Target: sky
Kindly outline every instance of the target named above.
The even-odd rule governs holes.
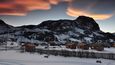
[[[0,19],[4,20],[6,23],[14,26],[28,25],[32,24],[33,25],[37,25],[41,23],[42,21],[49,20],[67,19],[71,19],[73,20],[77,18],[77,17],[82,15],[87,16],[94,18],[99,25],[102,31],[107,32],[113,32],[111,33],[115,32],[115,26],[114,28],[115,22],[114,23],[115,17],[115,0],[0,0]]]

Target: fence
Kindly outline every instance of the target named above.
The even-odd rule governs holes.
[[[95,52],[81,51],[75,51],[61,50],[55,50],[41,49],[36,49],[36,53],[37,52],[41,54],[46,54],[51,55],[49,54],[54,55],[58,55],[68,57],[79,57],[83,58],[81,57],[86,58],[97,58],[110,59],[115,60],[115,54],[113,53],[101,53]]]

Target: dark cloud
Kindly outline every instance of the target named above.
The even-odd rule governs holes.
[[[93,9],[92,10],[98,13],[113,13],[115,10],[115,6],[114,8],[115,4],[115,0],[100,0],[95,4],[96,5],[92,7]]]
[[[74,0],[74,1],[71,6],[75,8],[79,8],[84,10],[88,10],[92,12],[99,13],[104,13],[102,14],[106,13],[105,14],[114,12],[115,10],[115,6],[114,8],[115,4],[115,0]]]

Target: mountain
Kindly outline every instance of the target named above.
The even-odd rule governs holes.
[[[45,21],[40,24],[40,25],[38,25],[38,27],[42,28],[42,27],[47,27],[47,29],[50,29],[53,30],[53,27],[55,31],[57,28],[59,28],[59,27],[67,27],[68,26],[69,28],[72,28],[72,27],[74,28],[74,27],[78,27],[83,29],[92,30],[92,31],[100,30],[98,24],[95,22],[93,18],[85,17],[85,16],[80,16],[76,20],[57,20],[57,21],[52,21],[53,20]],[[55,28],[56,28],[56,29]]]
[[[100,30],[99,26],[94,19],[89,17],[84,16],[80,16],[75,20],[78,25],[79,28],[80,26],[80,28],[94,31],[99,31]]]
[[[0,20],[0,34],[10,32],[14,29],[14,27],[5,23],[3,20]]]
[[[5,29],[9,29],[9,30],[13,28],[14,28],[12,33],[11,31],[9,34],[9,38],[15,39],[17,41],[21,42],[25,42],[40,43],[40,44],[44,43],[48,43],[52,41],[53,43],[60,44],[64,44],[69,41],[70,42],[84,42],[88,44],[90,43],[94,43],[98,41],[99,40],[100,40],[104,43],[109,44],[107,43],[111,43],[115,41],[115,35],[114,35],[111,33],[106,33],[100,30],[99,26],[93,18],[84,16],[79,16],[77,19],[73,20],[64,20],[66,19],[60,20],[52,20],[44,21],[41,23],[37,25],[29,25],[17,27],[14,27],[4,23],[3,21],[1,22],[2,24],[1,23],[2,28]],[[7,34],[3,34],[1,35],[0,36],[1,37]],[[3,28],[5,26],[7,27]],[[6,37],[8,37],[7,35]]]
[[[115,35],[115,33],[111,33],[114,35]]]

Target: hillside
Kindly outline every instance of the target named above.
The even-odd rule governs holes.
[[[15,41],[22,42],[27,42],[38,43],[42,44],[43,43],[47,43],[52,41],[53,43],[60,44],[64,44],[69,41],[70,42],[77,42],[77,43],[81,42],[85,42],[86,44],[98,42],[96,41],[100,40],[104,43],[106,44],[110,44],[115,41],[115,35],[114,35],[111,33],[106,33],[100,30],[99,26],[94,19],[89,17],[83,16],[79,16],[77,19],[73,20],[64,20],[66,19],[60,20],[52,20],[44,21],[41,23],[37,25],[29,25],[17,27],[14,27],[7,24],[1,20],[0,23],[0,31],[1,29],[0,33],[3,33],[0,35],[0,39],[3,41],[4,39],[5,41],[9,39],[11,39]]]

